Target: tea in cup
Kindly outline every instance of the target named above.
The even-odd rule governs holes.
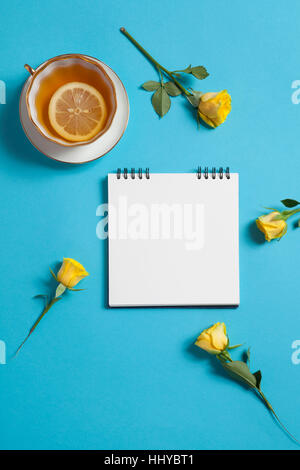
[[[37,129],[46,139],[64,146],[74,146],[83,145],[94,141],[102,136],[109,128],[116,112],[117,106],[115,86],[97,59],[88,56],[77,54],[67,54],[56,57],[45,62],[35,70],[26,64],[25,67],[31,75],[30,82],[26,94],[26,105],[29,118]]]

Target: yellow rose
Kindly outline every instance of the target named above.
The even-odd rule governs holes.
[[[81,280],[85,277],[89,275],[89,274],[81,264],[75,260],[70,258],[64,258],[62,265],[57,275],[57,281],[63,285],[68,288],[72,288]]]
[[[211,327],[202,331],[202,332],[195,343],[197,346],[212,354],[219,354],[225,350],[228,346],[229,342],[226,332],[226,327],[224,323],[218,322]]]
[[[267,241],[271,241],[272,239],[281,238],[285,234],[287,230],[287,225],[284,219],[278,219],[278,216],[280,216],[280,212],[274,211],[266,215],[259,217],[256,221],[257,226],[260,231],[263,232]]]
[[[231,110],[231,97],[226,90],[219,92],[212,92],[204,93],[201,97],[198,108],[198,113],[201,119],[207,123],[211,127],[215,128],[221,124],[226,120],[227,116]]]

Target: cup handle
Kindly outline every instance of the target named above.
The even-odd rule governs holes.
[[[26,64],[25,63],[24,68],[30,73],[28,74],[33,75],[35,73],[35,69],[33,69],[30,65]]]

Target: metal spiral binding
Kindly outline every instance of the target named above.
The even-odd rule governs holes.
[[[224,171],[223,167],[220,167],[217,171],[216,167],[212,167],[211,173],[211,177],[212,179],[216,179],[218,175],[219,179],[223,179],[225,173],[226,178],[230,180],[230,170],[228,166]],[[200,165],[197,170],[197,178],[201,180],[202,176],[206,179],[209,179],[209,168],[206,166],[203,171]]]
[[[132,178],[130,179],[135,179],[136,175],[137,174],[138,178],[141,179],[143,178],[143,172],[142,168],[139,168],[137,172],[136,174],[136,172],[135,168],[131,168],[130,172],[129,173],[127,168],[124,168],[123,171],[123,178],[126,179]],[[150,172],[149,168],[146,168],[145,171],[145,175],[146,179],[150,179]],[[122,172],[121,168],[118,168],[117,171],[117,179],[121,179],[122,173]]]
[[[230,170],[227,166],[225,170],[222,166],[217,171],[216,167],[212,167],[211,172],[207,166],[202,169],[200,165],[197,170],[197,179],[201,179],[203,175],[205,180],[209,179],[209,174],[211,174],[211,178],[214,180],[218,178],[222,180],[225,174],[226,179],[230,179]],[[135,179],[137,174],[138,179],[143,179],[143,171],[141,167],[137,171],[132,167],[129,173],[128,168],[123,168],[123,179]],[[144,174],[146,179],[150,179],[150,171],[147,167]],[[122,173],[121,168],[117,168],[117,179],[121,179]]]

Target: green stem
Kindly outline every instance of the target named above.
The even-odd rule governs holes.
[[[284,215],[285,216],[285,220],[286,220],[293,215],[299,212],[300,212],[300,209],[293,209],[295,210],[287,211],[283,211],[285,212],[289,212]]]
[[[21,344],[17,350],[14,355],[15,356],[17,355],[25,343],[31,335],[42,319],[49,310],[60,298],[58,297],[59,298],[54,298],[47,304],[42,313],[38,318],[34,324],[31,328],[28,334]]]
[[[161,85],[162,87],[164,82],[163,80],[163,76],[160,68],[158,67],[157,67],[159,73]]]
[[[288,430],[281,421],[276,413],[270,403],[267,399],[263,393],[259,388],[255,387],[256,390],[261,397],[267,407],[271,412],[280,425],[287,433],[291,438],[299,444],[300,444],[300,443]]]
[[[153,58],[136,40],[128,33],[124,27],[120,28],[120,30],[143,54],[147,57],[149,61],[153,63],[156,67],[164,72],[177,86],[186,96],[191,96],[192,94],[193,93],[188,92],[181,84],[173,75],[171,71],[170,71],[164,67]]]

